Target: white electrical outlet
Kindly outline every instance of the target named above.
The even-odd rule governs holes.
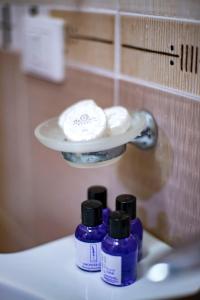
[[[63,80],[65,76],[65,68],[64,45],[64,21],[59,19],[55,19],[47,16],[28,16],[24,18],[24,32],[23,36],[22,59],[22,67],[24,72],[33,74],[54,81],[59,82]]]

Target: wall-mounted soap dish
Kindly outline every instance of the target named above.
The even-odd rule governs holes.
[[[65,160],[71,165],[75,167],[84,168],[104,166],[115,162],[120,159],[126,150],[126,144],[131,143],[144,150],[154,147],[157,141],[157,126],[153,117],[149,112],[143,111],[140,111],[131,113],[132,122],[130,128],[125,133],[113,136],[108,136],[94,140],[85,142],[72,142],[67,140],[63,132],[58,125],[58,118],[54,118],[46,121],[38,126],[35,130],[35,135],[42,144],[51,149],[61,152]]]

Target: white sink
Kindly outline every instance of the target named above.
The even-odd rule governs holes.
[[[44,298],[37,296],[31,292],[30,293],[26,291],[23,289],[21,289],[10,284],[3,282],[5,283],[0,282],[0,299],[5,300],[39,300],[44,299]]]
[[[39,300],[43,299],[50,300],[103,300],[119,300],[124,299],[128,300],[137,299],[153,300],[188,295],[196,292],[200,286],[200,274],[195,274],[192,278],[186,279],[182,278],[168,282],[156,283],[149,282],[141,273],[142,267],[149,264],[152,259],[168,250],[169,246],[153,237],[145,232],[144,235],[144,248],[146,253],[144,258],[139,264],[139,275],[136,283],[126,287],[116,287],[108,285],[101,280],[99,273],[91,273],[80,270],[75,265],[74,237],[70,236],[29,250],[12,254],[0,254],[0,300]]]

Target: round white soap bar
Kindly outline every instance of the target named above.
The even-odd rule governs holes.
[[[109,135],[116,135],[121,134],[127,131],[131,124],[131,118],[127,109],[121,106],[114,106],[116,107],[111,107],[104,110],[107,120],[107,126]]]
[[[63,129],[64,123],[66,116],[68,113],[69,108],[71,108],[77,105],[81,106],[82,105],[95,105],[96,107],[96,102],[95,104],[94,100],[88,99],[84,100],[83,100],[76,103],[68,108],[64,111],[63,111],[59,117],[58,121],[58,125]]]
[[[64,133],[69,140],[74,141],[87,141],[95,139],[101,137],[105,134],[106,130],[106,117],[104,112],[101,108],[96,105],[94,101],[89,100],[80,101],[80,102],[70,107],[65,111],[65,115],[62,126]]]

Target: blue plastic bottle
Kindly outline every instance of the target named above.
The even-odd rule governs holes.
[[[88,193],[87,191],[88,196],[88,200],[89,199],[97,200],[101,202],[103,207],[103,223],[107,228],[108,229],[109,218],[110,214],[110,210],[107,206],[107,189],[103,186],[96,185],[88,188]]]
[[[106,229],[102,222],[102,205],[100,201],[94,200],[87,200],[82,202],[81,209],[82,220],[82,224],[78,225],[75,232],[76,259],[76,263],[78,267],[86,271],[90,271],[92,272],[96,271],[100,271],[101,267],[101,240],[105,237],[106,233]]]
[[[123,212],[117,211],[111,213],[109,227],[109,231],[103,240],[101,248],[102,250],[101,275],[101,278],[106,282],[112,285],[123,286],[130,285],[136,281],[137,272],[137,263],[138,249],[137,242],[134,237],[130,233],[130,217]]]
[[[119,195],[116,199],[116,210],[121,210],[128,214],[130,216],[131,220],[131,232],[136,239],[137,239],[138,245],[138,261],[140,261],[142,257],[142,252],[143,232],[143,228],[142,223],[140,219],[136,217],[136,197],[132,195],[128,194],[121,194],[123,195]]]

